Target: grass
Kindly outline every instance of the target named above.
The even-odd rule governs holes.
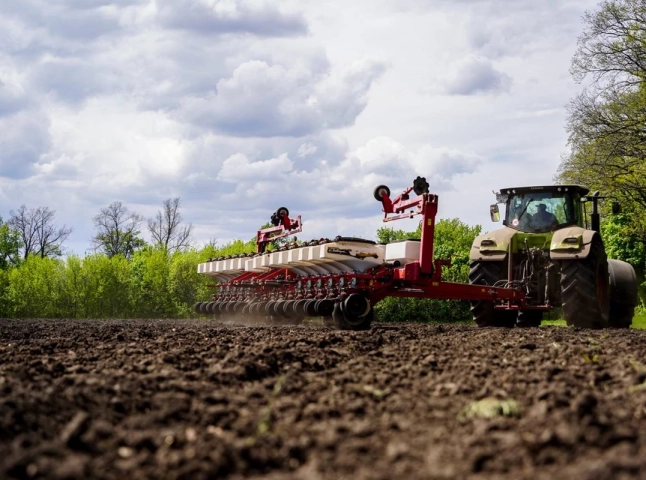
[[[633,319],[632,328],[639,329],[646,329],[646,314],[642,313],[643,314],[636,315]]]
[[[646,329],[646,313],[640,313],[633,318],[632,327],[634,329]],[[566,323],[564,319],[557,320],[543,320],[542,325],[566,326]]]

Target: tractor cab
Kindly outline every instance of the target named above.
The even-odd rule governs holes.
[[[503,225],[525,233],[545,233],[569,226],[583,226],[583,218],[581,200],[590,190],[586,187],[575,185],[562,185],[558,186],[542,186],[505,188],[496,194],[497,203],[503,203],[507,206]],[[492,221],[499,221],[500,214],[496,203],[490,209]]]

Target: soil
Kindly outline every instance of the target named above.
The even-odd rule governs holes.
[[[377,324],[365,332],[336,331],[315,322],[295,327],[222,325],[210,320],[104,321],[0,320],[0,478],[151,478],[390,479],[394,478],[555,479],[603,479],[646,478],[646,331],[626,330],[585,331],[559,327],[524,329],[480,329],[466,325]]]

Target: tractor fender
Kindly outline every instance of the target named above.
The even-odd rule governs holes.
[[[590,252],[592,242],[595,237],[601,238],[599,233],[595,231],[582,228],[583,227],[574,226],[555,231],[553,235],[550,247],[550,258],[554,260],[570,260],[587,258]]]
[[[628,263],[623,261],[608,259],[609,283],[609,287],[610,301],[613,303],[632,306],[636,306],[638,302],[638,284],[636,274],[633,267]]]
[[[503,228],[490,232],[481,235],[475,238],[470,251],[470,261],[502,261],[506,258],[511,240],[518,231],[508,227]]]

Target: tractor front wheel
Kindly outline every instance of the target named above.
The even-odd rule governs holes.
[[[471,312],[475,323],[480,327],[498,327],[511,328],[515,326],[517,315],[516,311],[512,310],[495,310],[493,301],[477,300],[471,302]],[[472,284],[487,285],[492,286],[497,282],[507,277],[507,261],[488,261],[484,262],[474,261],[470,263],[469,282]]]
[[[593,238],[588,256],[584,259],[576,260],[563,260],[561,266],[561,283],[562,305],[564,314],[567,324],[575,327],[595,329],[607,327],[609,318],[609,277],[607,257],[602,242],[597,238]]]

